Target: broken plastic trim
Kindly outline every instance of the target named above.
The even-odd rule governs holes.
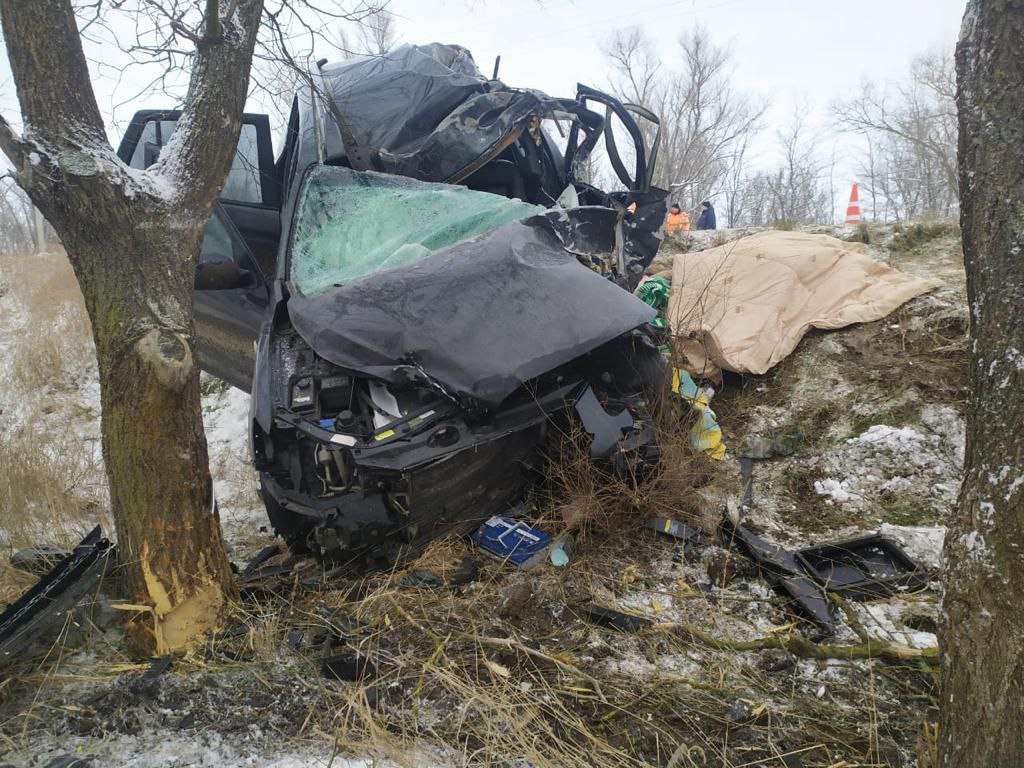
[[[69,555],[63,559],[47,574],[0,615],[0,662],[12,660],[30,649],[31,645],[78,603],[81,598],[102,579],[114,546],[109,540],[102,538],[100,526],[96,526]]]

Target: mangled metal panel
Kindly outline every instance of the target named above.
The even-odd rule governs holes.
[[[334,119],[326,124],[326,157],[345,155],[353,169],[373,170],[431,181],[459,182],[515,140],[527,126],[532,116],[555,114],[562,102],[535,91],[511,88],[498,81],[490,81],[480,73],[468,49],[438,43],[420,46],[404,45],[383,56],[357,58],[324,66],[319,71],[328,108]]]
[[[319,356],[343,368],[396,384],[425,379],[460,397],[494,407],[527,382],[579,357],[653,319],[655,310],[580,263],[579,257],[614,247],[616,216],[610,209],[580,209],[551,211],[507,224],[437,251],[403,267],[376,272],[310,297],[295,291],[289,301],[289,313],[295,328]],[[328,169],[339,174],[354,174],[344,169]]]

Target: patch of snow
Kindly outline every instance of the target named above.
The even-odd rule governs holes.
[[[813,483],[816,494],[824,496],[828,496],[831,501],[837,503],[842,503],[861,498],[852,488],[851,481],[845,480],[836,480],[832,478],[827,478]]]
[[[251,733],[227,736],[214,731],[176,734],[166,731],[143,731],[137,734],[108,734],[101,738],[70,736],[62,737],[59,744],[33,745],[31,753],[25,753],[26,762],[31,757],[42,758],[38,764],[45,764],[48,758],[70,754],[83,758],[90,758],[93,768],[249,768],[256,765],[262,768],[315,768],[319,766],[337,768],[394,768],[394,763],[368,758],[347,759],[334,755],[330,745],[319,742],[282,748],[270,737],[254,726]],[[441,763],[430,760],[422,765],[440,767]],[[18,754],[6,756],[17,758]]]
[[[946,530],[945,526],[905,526],[884,524],[879,527],[879,534],[896,540],[914,560],[927,568],[934,569],[940,568],[942,563],[942,554]]]
[[[933,633],[911,629],[903,623],[906,606],[897,601],[865,603],[859,605],[860,617],[866,631],[871,637],[901,644],[914,648],[937,648],[937,636]]]

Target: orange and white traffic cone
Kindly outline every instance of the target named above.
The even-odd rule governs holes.
[[[863,221],[863,217],[859,200],[858,184],[853,182],[850,199],[847,209],[845,223],[848,224],[857,224]]]

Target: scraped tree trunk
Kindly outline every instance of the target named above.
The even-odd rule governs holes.
[[[963,486],[946,538],[945,619],[941,637],[943,676],[941,736],[943,765],[953,768],[1017,768],[1024,763],[1024,311],[1024,56],[1024,0],[970,0],[957,50],[961,216],[971,322],[971,390],[967,416],[967,452]]]
[[[145,172],[125,168],[109,145],[95,100],[70,0],[0,0],[0,19],[26,128],[20,136],[0,117],[0,148],[14,162],[18,181],[60,235],[82,290],[96,345],[102,399],[102,442],[121,564],[135,602],[148,607],[134,622],[135,640],[147,651],[162,653],[182,648],[218,624],[231,588],[230,572],[215,511],[202,420],[192,315],[195,257],[205,224],[228,171],[238,139],[256,31],[262,7],[260,0],[207,1],[205,31],[195,35],[197,48],[183,114],[157,165]]]

